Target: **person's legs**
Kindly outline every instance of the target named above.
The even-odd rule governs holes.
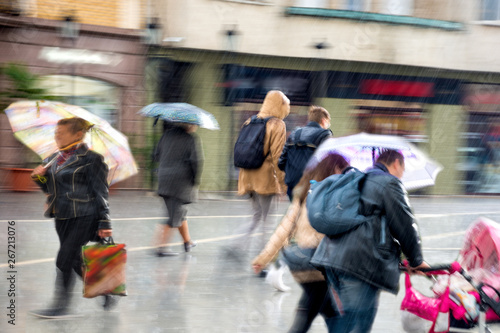
[[[330,269],[326,269],[326,273],[332,299],[338,315],[326,319],[329,332],[342,333],[365,333],[370,332],[378,307],[378,302],[380,293],[379,289],[365,282],[351,276],[336,272]]]
[[[177,199],[170,197],[162,196],[168,213],[168,218],[165,223],[161,228],[159,235],[158,240],[155,246],[157,247],[157,255],[160,256],[178,255],[178,253],[162,249],[163,244],[167,244],[170,240],[173,233],[172,229],[180,226],[182,217],[182,210],[178,210],[182,207],[180,203]]]
[[[182,238],[184,243],[187,243],[191,241],[191,238],[189,232],[188,224],[187,220],[185,220],[181,223],[183,224],[178,228],[180,234]]]
[[[257,195],[258,202],[261,209],[262,222],[261,226],[262,230],[262,234],[260,238],[260,243],[258,249],[260,252],[265,246],[265,245],[270,238],[272,234],[275,229],[275,219],[269,219],[268,221],[268,216],[270,209],[272,201],[273,201],[274,195]]]
[[[303,292],[299,302],[293,324],[289,331],[291,333],[307,332],[322,307],[328,290],[325,281],[318,281],[320,282],[302,283],[300,284],[303,289]]]
[[[81,247],[93,238],[93,233],[92,216],[71,219],[59,220],[56,219],[55,224],[60,243],[60,247],[56,259],[56,277],[53,301],[48,309],[32,311],[31,314],[45,318],[56,318],[68,316],[68,310],[71,298],[71,294],[74,284],[75,278],[73,272],[74,269],[81,277],[82,273]]]
[[[185,252],[190,252],[192,248],[196,246],[197,244],[196,242],[192,241],[189,232],[188,223],[184,216],[181,226],[178,229],[180,234],[182,238],[183,239]]]

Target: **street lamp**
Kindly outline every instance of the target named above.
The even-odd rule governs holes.
[[[144,44],[148,45],[149,46],[156,46],[160,45],[162,32],[161,25],[158,18],[154,17],[155,18],[150,18],[150,21],[146,24],[146,28],[144,33],[143,40]]]
[[[226,49],[230,52],[234,52],[237,48],[238,35],[241,33],[237,30],[237,26],[238,25],[234,24],[233,25],[226,27],[228,28],[224,32],[227,38],[227,45]]]
[[[77,39],[79,35],[79,25],[74,16],[72,15],[68,15],[64,17],[62,23],[60,27],[60,34],[63,39],[70,40],[73,47],[74,47]],[[75,65],[76,64],[72,63],[71,68],[71,74],[72,78],[71,83],[71,104],[75,104]]]
[[[318,97],[324,97],[327,95],[328,79],[328,72],[323,68],[321,68],[322,63],[321,60],[321,56],[323,55],[323,51],[332,47],[327,43],[325,39],[324,41],[314,43],[313,46],[317,51],[317,78],[315,82],[317,88],[316,93]]]
[[[60,28],[61,37],[65,39],[68,39],[74,41],[78,38],[79,32],[79,26],[74,17],[70,15],[64,18]]]

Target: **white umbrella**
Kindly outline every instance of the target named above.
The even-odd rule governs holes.
[[[402,137],[396,136],[361,133],[354,135],[328,139],[319,146],[308,165],[309,168],[320,161],[329,153],[335,152],[345,157],[351,165],[363,171],[371,168],[382,149],[392,149],[397,150],[402,153],[405,159],[405,172],[402,179],[403,183],[408,190],[412,190],[434,185],[438,173],[443,169],[442,165],[428,157],[426,154]]]

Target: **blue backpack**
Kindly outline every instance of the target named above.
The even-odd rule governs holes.
[[[308,215],[309,221],[312,227],[319,232],[328,236],[335,236],[346,232],[354,228],[367,221],[370,218],[360,214],[361,202],[361,191],[366,178],[366,174],[352,167],[345,170],[343,174],[329,176],[322,181],[311,184],[311,188],[307,198],[306,206],[308,211]]]
[[[256,116],[252,116],[250,122],[242,127],[234,147],[234,165],[239,168],[250,169],[256,169],[260,168],[269,154],[264,155],[264,143],[267,121],[273,117],[263,118],[259,118]]]

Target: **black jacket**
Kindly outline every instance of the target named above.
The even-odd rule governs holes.
[[[309,160],[318,146],[325,140],[333,135],[330,129],[324,129],[316,122],[311,121],[306,126],[295,129],[289,136],[284,146],[282,153],[278,162],[278,166],[280,170],[285,171],[285,184],[289,187],[293,188],[298,183]]]
[[[109,216],[108,193],[108,184],[107,180],[108,172],[108,168],[101,155],[88,149],[86,145],[82,144],[63,166],[56,171],[56,163],[51,164],[45,176],[46,180],[45,183],[35,180],[42,189],[47,195],[47,202],[48,206],[45,212],[45,217],[52,217],[58,219],[66,219],[86,216],[90,216],[99,222],[98,229],[110,229],[111,225]],[[48,158],[45,162],[50,161],[57,156],[57,153]]]
[[[202,160],[201,156],[195,136],[188,133],[182,128],[174,125],[166,129],[156,148],[154,157],[155,161],[159,161],[158,172],[158,194],[162,196],[174,197],[185,203],[191,203],[195,196],[196,187],[199,183],[201,170]]]
[[[338,236],[324,238],[316,251],[311,263],[319,267],[330,267],[336,270],[352,275],[373,285],[393,293],[397,293],[399,286],[399,279],[400,273],[398,268],[401,252],[405,254],[412,267],[418,266],[423,262],[418,227],[409,204],[407,193],[400,180],[390,174],[385,166],[377,163],[374,168],[368,172],[361,194],[362,208],[361,214],[372,217],[369,221],[354,229]]]

